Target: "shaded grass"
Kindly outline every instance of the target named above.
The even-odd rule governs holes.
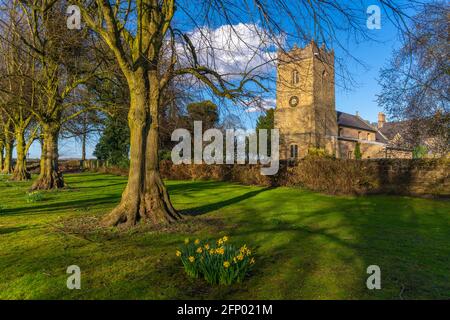
[[[185,221],[163,228],[144,225],[132,230],[100,229],[95,227],[96,220],[117,204],[125,184],[125,178],[100,174],[77,174],[65,176],[69,188],[56,192],[45,192],[45,201],[27,204],[25,197],[31,183],[13,183],[0,176],[0,298],[7,299],[237,299],[411,299],[450,298],[450,203],[446,201],[387,196],[351,197],[333,197],[293,188],[270,189],[207,181],[171,181],[167,182],[174,205],[186,215]],[[178,245],[186,237],[213,238],[230,234],[232,242],[245,243],[256,248],[257,263],[252,274],[244,283],[230,286],[209,286],[204,281],[188,279],[174,253]],[[382,273],[382,290],[371,291],[366,288],[366,268],[372,264],[380,265]],[[73,264],[79,265],[82,272],[82,289],[70,291],[66,287],[66,268]]]

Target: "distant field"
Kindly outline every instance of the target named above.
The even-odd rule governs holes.
[[[69,189],[56,192],[45,192],[39,201],[27,202],[27,190],[31,183],[13,183],[0,176],[0,298],[5,299],[271,299],[450,299],[450,202],[444,201],[388,196],[344,197],[328,196],[293,188],[268,189],[216,182],[167,181],[175,207],[190,216],[179,223],[163,229],[146,226],[126,231],[93,229],[96,219],[110,210],[119,200],[126,181],[124,177],[99,174],[74,174],[65,176]],[[256,267],[243,284],[213,287],[200,280],[188,279],[174,253],[184,238],[215,238],[229,234],[231,241],[255,248]],[[370,265],[379,265],[382,273],[382,290],[371,291],[366,288],[366,268]],[[66,267],[74,264],[80,266],[82,274],[82,290],[67,290],[66,285]]]

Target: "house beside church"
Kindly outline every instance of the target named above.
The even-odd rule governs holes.
[[[294,47],[290,52],[279,52],[279,60],[277,68],[277,99],[275,113],[275,126],[280,132],[280,159],[292,159],[305,157],[311,148],[319,148],[338,158],[354,158],[356,145],[358,144],[363,158],[412,158],[412,150],[402,146],[399,142],[399,131],[402,122],[392,123],[386,122],[385,114],[379,113],[377,124],[371,124],[359,116],[337,111],[335,105],[335,84],[334,51],[327,51],[323,46],[319,48],[316,43],[312,42],[304,48]]]

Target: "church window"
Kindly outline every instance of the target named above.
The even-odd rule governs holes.
[[[362,136],[361,131],[358,131],[358,139],[361,140],[362,138]]]
[[[293,70],[292,73],[292,77],[291,81],[293,85],[294,83],[294,85],[299,83],[299,74],[298,70]]]
[[[348,151],[347,159],[348,157],[348,159],[352,159],[353,151]]]
[[[371,138],[370,133],[367,133],[367,140],[369,140],[370,142]]]
[[[298,145],[291,145],[290,148],[290,157],[294,159],[298,158]]]

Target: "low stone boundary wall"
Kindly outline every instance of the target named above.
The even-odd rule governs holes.
[[[259,165],[174,165],[168,161],[161,162],[161,172],[164,177],[170,179],[189,179],[198,180],[207,179],[236,182],[248,185],[274,186],[297,186],[307,188],[311,190],[331,194],[395,194],[440,197],[450,197],[450,163],[449,159],[431,160],[391,159],[357,161],[357,160],[315,159],[304,159],[293,164],[281,163],[279,173],[273,176],[261,176]]]
[[[392,194],[450,198],[450,159],[389,159],[353,160],[310,158],[293,163],[281,162],[278,174],[273,176],[264,176],[260,174],[261,165],[174,165],[169,161],[161,161],[161,173],[164,178],[178,180],[211,180],[235,182],[247,185],[303,187],[315,191],[331,194],[361,195],[366,194]],[[90,170],[109,173],[127,175],[127,169],[110,167],[105,163],[94,160],[87,160],[84,166]]]

